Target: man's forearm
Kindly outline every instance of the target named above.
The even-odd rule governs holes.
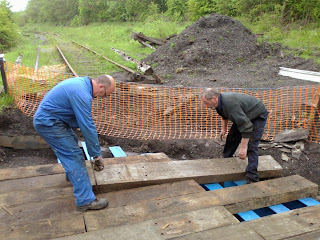
[[[249,138],[242,138],[240,144],[240,148],[243,147],[247,147],[248,146]]]
[[[228,119],[222,119],[222,131],[226,132],[228,123]]]
[[[242,138],[240,143],[239,156],[240,159],[245,159],[247,156],[247,150],[248,146],[249,138]]]

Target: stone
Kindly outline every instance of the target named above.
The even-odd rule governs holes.
[[[297,129],[285,130],[275,135],[274,142],[281,142],[279,143],[285,142],[289,142],[301,140],[307,139],[309,135],[309,131],[308,129],[298,128]]]

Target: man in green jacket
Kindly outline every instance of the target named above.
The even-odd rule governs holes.
[[[251,96],[243,94],[231,92],[220,92],[214,88],[209,88],[204,91],[201,99],[205,106],[209,108],[215,108],[218,114],[223,118],[222,125],[222,129],[220,135],[221,139],[226,135],[228,120],[232,121],[232,126],[228,134],[224,148],[223,155],[225,158],[232,157],[240,143],[239,152],[239,158],[244,159],[248,156],[248,164],[246,171],[247,180],[246,184],[259,181],[257,167],[258,169],[258,145],[263,134],[268,115],[268,112],[261,100],[259,100]]]

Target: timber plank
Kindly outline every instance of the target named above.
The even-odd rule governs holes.
[[[252,221],[243,223],[246,224],[259,234],[264,238],[270,240],[274,240],[281,239],[307,233],[311,231],[315,231],[320,229],[320,205],[310,207],[306,207],[286,212],[280,214],[272,215]]]
[[[139,155],[122,157],[112,158],[104,158],[103,161],[105,165],[116,164],[131,164],[135,163],[154,162],[168,162],[172,160],[164,153],[151,153],[149,154]]]
[[[236,224],[228,226],[218,228],[204,231],[180,237],[172,238],[174,239],[193,240],[197,239],[198,240],[206,240],[210,239],[219,240],[266,240],[248,226],[244,226],[239,224]]]
[[[301,234],[297,236],[286,238],[288,240],[319,240],[320,238],[320,230],[315,230],[317,231],[308,232],[310,233]]]
[[[206,192],[191,194],[176,197],[161,199],[157,200],[157,199],[135,204],[120,207],[103,209],[98,212],[85,212],[85,220],[87,231],[92,231],[109,227],[120,226],[120,225],[136,223],[139,222],[173,215],[183,213],[188,211],[192,211],[214,206],[221,205],[218,200],[215,199]]]
[[[81,216],[83,213],[78,212],[75,203],[74,196],[69,196],[71,197],[66,197],[58,199],[46,201],[30,203],[22,204],[16,206],[10,207],[5,207],[13,214],[11,215],[2,209],[0,212],[0,229],[8,228],[12,225],[23,225],[29,222],[32,222],[49,219],[69,217],[72,216]]]
[[[247,161],[242,160],[235,158],[220,158],[218,159],[204,159],[180,161],[160,162],[151,162],[131,164],[122,164],[110,165],[100,172],[94,172],[97,184],[98,191],[101,192],[114,191],[124,189],[171,182],[185,180],[193,179],[200,184],[245,179],[245,169],[247,165]],[[282,167],[270,156],[261,156],[259,159],[259,174],[260,178],[274,177],[278,177],[282,175]]]
[[[21,191],[7,192],[3,194],[0,194],[0,205],[11,206],[16,206],[20,204],[24,204],[28,203],[45,201],[50,200],[67,197],[73,196],[73,188],[71,187],[66,187],[64,188],[48,188],[32,190],[25,189],[25,191]]]
[[[16,179],[32,177],[47,175],[57,174],[64,173],[64,169],[61,164],[48,164],[44,165],[30,166],[24,167],[10,168],[0,169],[0,181],[5,180]]]
[[[103,229],[101,230],[89,232],[82,234],[61,238],[65,240],[80,239],[108,239],[112,240],[125,239],[147,239],[145,240],[154,239],[152,240],[161,239],[171,239],[171,238],[205,230],[238,223],[239,221],[229,212],[223,206],[217,206],[212,208],[200,209],[201,210],[187,212],[171,216],[142,222],[130,225],[125,225]]]
[[[85,232],[85,225],[82,217],[76,216],[70,216],[72,217],[66,216],[68,217],[61,218],[41,220],[36,221],[32,222],[28,222],[22,225],[11,225],[6,228],[0,228],[0,235],[4,237],[4,239],[9,240],[13,239],[16,240],[20,239],[23,240],[38,240],[49,239],[67,236],[71,235],[80,234]]]
[[[41,176],[19,179],[8,180],[0,181],[0,192],[3,193],[16,191],[35,190],[35,189],[59,187],[59,188],[70,187],[72,186],[70,182],[66,181],[64,172],[63,174],[58,174],[42,176]]]
[[[269,240],[292,239],[300,239],[295,237],[308,236],[316,236],[319,234],[320,222],[320,205],[308,207],[272,215],[246,222],[242,222],[232,226],[224,226],[218,229],[207,230],[202,232],[191,234],[186,237],[175,239],[208,239],[207,236],[214,236],[218,239],[224,240],[235,239],[222,234],[218,235],[224,232],[232,235],[237,236],[237,231],[234,229],[245,229],[239,239],[248,239],[249,236],[247,231],[254,231],[257,236],[261,236],[261,239]],[[299,238],[303,240],[308,238]],[[310,238],[314,240],[318,238]]]
[[[287,177],[269,180],[251,184],[207,192],[202,192],[169,198],[163,199],[157,199],[122,207],[110,208],[104,209],[97,212],[91,212],[85,213],[85,220],[88,231],[91,231],[108,227],[126,224],[174,215],[188,211],[192,211],[220,205],[224,206],[233,214],[249,210],[273,205],[294,200],[305,197],[317,194],[318,190],[317,185],[299,176],[290,176]],[[286,183],[281,184],[284,178]],[[299,184],[295,184],[295,181],[299,181]]]
[[[91,161],[85,161],[86,166],[88,173],[91,184],[93,187],[93,189],[96,193],[95,189],[96,191],[96,187],[95,187],[97,183],[96,184],[96,180],[93,167]]]
[[[312,196],[317,194],[318,190],[318,185],[298,175],[291,175],[293,176],[284,177],[270,180],[266,181],[261,181],[253,184],[247,185],[243,185],[235,187],[216,190],[214,192],[224,204],[223,204],[231,213],[235,214],[241,212],[247,211],[264,207],[270,206],[295,200],[302,198],[305,196]],[[274,196],[278,199],[275,201]],[[236,198],[237,202],[234,201]]]
[[[0,211],[0,230],[8,227],[12,225],[23,225],[31,222],[49,219],[62,218],[60,219],[70,216],[82,216],[83,213],[77,212],[72,192],[72,188],[64,188],[69,190],[61,193],[65,194],[63,196],[58,195],[54,196],[53,194],[59,194],[59,192],[52,189],[41,189],[30,192],[26,191],[22,193],[16,192],[11,193],[11,199],[6,199],[9,200],[14,199],[14,203],[3,201],[3,205],[13,214],[12,216],[4,210]],[[107,194],[99,195],[99,197],[107,197],[109,204],[108,208],[116,207],[133,204],[145,201],[149,201],[151,199],[160,199],[187,194],[191,194],[201,192],[205,192],[205,190],[192,180],[188,181],[180,182],[170,184],[166,184],[155,186],[146,187],[139,189],[126,190],[117,192],[111,192]],[[49,193],[54,200],[50,200],[50,195],[46,202],[45,198]],[[19,193],[23,197],[27,197],[27,200],[19,198]],[[31,201],[39,196],[40,201]],[[28,192],[31,196],[27,196]],[[13,204],[17,202],[21,204]]]
[[[177,182],[158,185],[155,185],[138,188],[119,191],[106,193],[102,193],[97,195],[98,198],[106,198],[109,203],[108,208],[119,207],[137,203],[142,202],[153,200],[157,200],[179,196],[196,193],[205,192],[205,190],[197,183],[193,180],[183,181]]]
[[[184,181],[166,184],[150,186],[139,188],[120,191],[107,193],[103,194],[97,194],[97,198],[107,198],[109,205],[108,207],[117,207],[121,206],[149,200],[154,199],[168,198],[170,197],[206,191],[198,184],[192,180],[187,180],[189,181]],[[21,204],[31,203],[45,201],[73,196],[73,191],[72,187],[67,187],[63,188],[48,188],[32,190],[26,189],[23,191],[5,192],[7,193],[0,194],[0,205],[4,205],[8,207],[12,207]]]

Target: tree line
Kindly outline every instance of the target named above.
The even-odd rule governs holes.
[[[142,21],[162,17],[166,17],[174,21],[196,20],[200,17],[208,14],[214,12],[234,17],[246,15],[252,22],[260,18],[265,14],[274,14],[278,16],[283,23],[302,21],[310,22],[319,21],[320,17],[320,0],[49,0],[29,0],[25,13],[26,21],[35,23],[44,22],[67,25],[84,25],[95,22],[103,22],[114,21],[118,22],[131,21]]]
[[[279,23],[283,25],[299,22],[304,24],[313,23],[320,23],[320,0],[49,0],[29,0],[26,10],[22,12],[14,13],[10,10],[10,5],[7,0],[0,0],[0,52],[8,49],[16,44],[18,34],[16,24],[22,26],[28,23],[46,23],[58,25],[75,26],[85,25],[96,22],[117,22],[140,21],[153,21],[161,19],[171,21],[194,21],[203,16],[213,13],[217,13],[234,17],[244,17],[252,22],[261,21],[271,16]]]

